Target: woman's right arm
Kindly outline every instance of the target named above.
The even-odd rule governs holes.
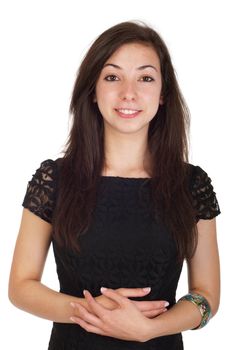
[[[44,267],[51,241],[52,225],[39,217],[26,208],[23,208],[22,217],[12,263],[9,281],[9,299],[15,306],[25,311],[40,317],[59,323],[73,323],[69,318],[78,312],[69,304],[76,301],[88,309],[88,306],[84,297],[80,298],[61,293],[53,290],[42,284],[41,280]],[[165,306],[165,301],[133,301],[143,314],[148,317],[154,317],[166,310]],[[135,288],[131,289],[125,288],[118,288],[118,293],[126,297],[141,297],[149,293],[144,291],[140,288]],[[104,306],[112,310],[117,306],[113,301],[103,295],[101,295],[95,298]]]
[[[30,211],[24,207],[18,237],[16,243],[9,280],[9,299],[16,307],[40,317],[51,320],[55,322],[70,323],[70,316],[74,312],[69,302],[76,301],[86,305],[84,298],[79,298],[57,292],[47,287],[41,283],[41,279],[47,255],[51,240],[52,225]]]

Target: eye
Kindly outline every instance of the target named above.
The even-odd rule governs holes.
[[[113,81],[117,81],[118,79],[116,76],[111,74],[112,75],[107,75],[104,79],[104,80],[112,82]],[[151,77],[149,76],[143,76],[142,78],[144,82],[151,82],[155,80]]]
[[[151,77],[149,76],[143,76],[142,80],[143,78],[144,80],[143,81],[147,82],[151,82],[155,80]]]
[[[104,80],[109,81],[115,81],[115,78],[118,78],[114,75],[109,75],[105,77]]]

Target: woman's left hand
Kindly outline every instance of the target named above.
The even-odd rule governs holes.
[[[89,332],[125,340],[144,342],[150,339],[148,335],[151,323],[150,319],[144,316],[133,303],[132,301],[127,298],[120,295],[112,289],[101,290],[102,294],[116,302],[118,304],[118,308],[111,310],[106,309],[96,301],[88,291],[84,291],[84,295],[90,309],[93,313],[90,312],[84,307],[78,303],[74,303],[78,311],[79,318],[74,316],[70,318],[74,323],[76,323]]]

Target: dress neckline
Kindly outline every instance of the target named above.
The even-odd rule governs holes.
[[[130,180],[133,181],[151,180],[151,177],[128,177],[116,176],[108,175],[110,176],[105,175],[101,175],[101,178],[104,179],[114,179],[128,181]]]

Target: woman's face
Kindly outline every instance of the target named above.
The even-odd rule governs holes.
[[[113,54],[105,63],[96,84],[95,95],[94,101],[96,102],[104,120],[104,124],[107,129],[112,128],[116,131],[123,133],[133,133],[145,128],[147,132],[149,126],[149,122],[153,119],[157,112],[159,105],[163,103],[161,95],[162,81],[159,58],[157,54],[153,48],[137,43],[130,43],[123,45],[113,53]]]

